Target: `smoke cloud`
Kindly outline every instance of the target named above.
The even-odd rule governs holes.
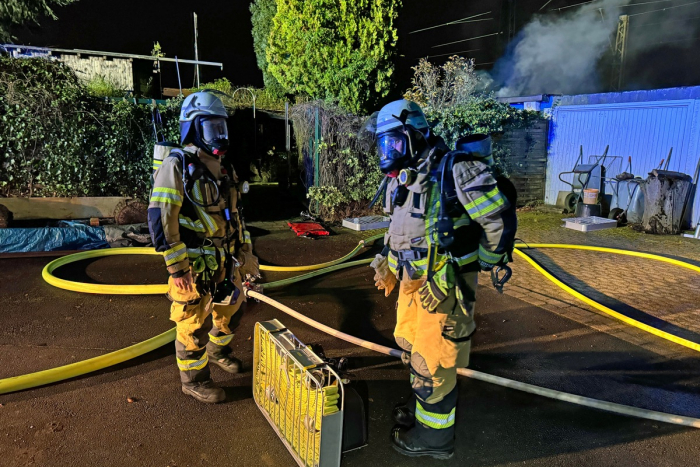
[[[595,92],[600,89],[600,81],[597,71],[598,60],[608,51],[615,36],[621,5],[626,5],[631,0],[601,0],[590,4],[584,5],[563,16],[537,16],[528,23],[509,46],[504,57],[498,60],[492,73],[497,95],[501,97],[516,96],[545,93],[553,94],[558,93],[564,94],[587,93]]]

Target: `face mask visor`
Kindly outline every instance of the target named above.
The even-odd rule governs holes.
[[[400,169],[406,156],[408,143],[406,135],[399,132],[389,132],[379,136],[377,141],[378,155],[380,160],[379,163],[381,169],[385,174],[397,169]]]
[[[218,140],[229,140],[226,119],[218,117],[205,119],[201,122],[202,133],[202,139],[207,143],[211,143]]]

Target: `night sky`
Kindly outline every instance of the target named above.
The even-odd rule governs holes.
[[[149,54],[154,41],[159,41],[167,57],[194,58],[193,44],[192,10],[198,14],[200,59],[224,62],[224,71],[211,67],[202,67],[202,78],[204,82],[225,76],[237,85],[262,86],[262,76],[256,65],[251,33],[249,0],[212,0],[204,2],[185,2],[181,0],[123,0],[106,8],[102,0],[82,0],[77,3],[55,11],[60,20],[41,19],[41,26],[18,29],[14,32],[21,44],[144,54]],[[502,54],[508,42],[507,9],[509,4],[515,3],[516,28],[521,28],[548,0],[405,0],[398,19],[399,37],[397,68],[397,92],[410,86],[411,69],[420,57],[431,56],[431,60],[441,64],[450,54],[470,50],[466,55],[475,59],[479,68],[488,69]],[[628,47],[630,53],[627,64],[628,88],[636,89],[700,84],[700,63],[697,59],[698,29],[694,24],[700,24],[700,3],[632,17]],[[631,14],[691,3],[693,0],[633,0],[644,5],[626,8],[621,11]],[[489,11],[478,18],[488,20],[443,27],[412,34],[417,29],[428,27]],[[568,10],[550,11],[582,2],[579,0],[553,0],[542,10],[550,15],[560,15]],[[177,87],[174,65],[164,64],[163,86]],[[193,66],[182,66],[183,87],[190,87],[194,81]],[[445,43],[490,34],[497,35],[441,47],[433,47]]]

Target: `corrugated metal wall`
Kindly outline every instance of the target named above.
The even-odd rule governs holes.
[[[591,105],[562,105],[554,108],[550,128],[545,203],[555,204],[559,190],[569,189],[557,179],[560,172],[571,170],[579,154],[579,147],[583,145],[584,160],[588,162],[591,155],[602,155],[606,145],[610,146],[608,156],[614,157],[606,162],[609,177],[626,170],[628,157],[632,157],[633,174],[646,178],[650,171],[658,166],[661,160],[666,158],[671,147],[673,151],[669,169],[693,176],[700,156],[699,144],[700,126],[700,99],[615,103]],[[700,212],[700,189],[695,195],[693,223]]]

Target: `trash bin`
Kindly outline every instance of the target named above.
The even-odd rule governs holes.
[[[692,188],[691,177],[683,173],[660,170],[653,170],[649,175],[646,181],[642,186],[644,193],[644,212],[642,222],[643,228],[647,233],[676,235],[681,232],[682,217],[684,205],[686,201],[688,192]]]

